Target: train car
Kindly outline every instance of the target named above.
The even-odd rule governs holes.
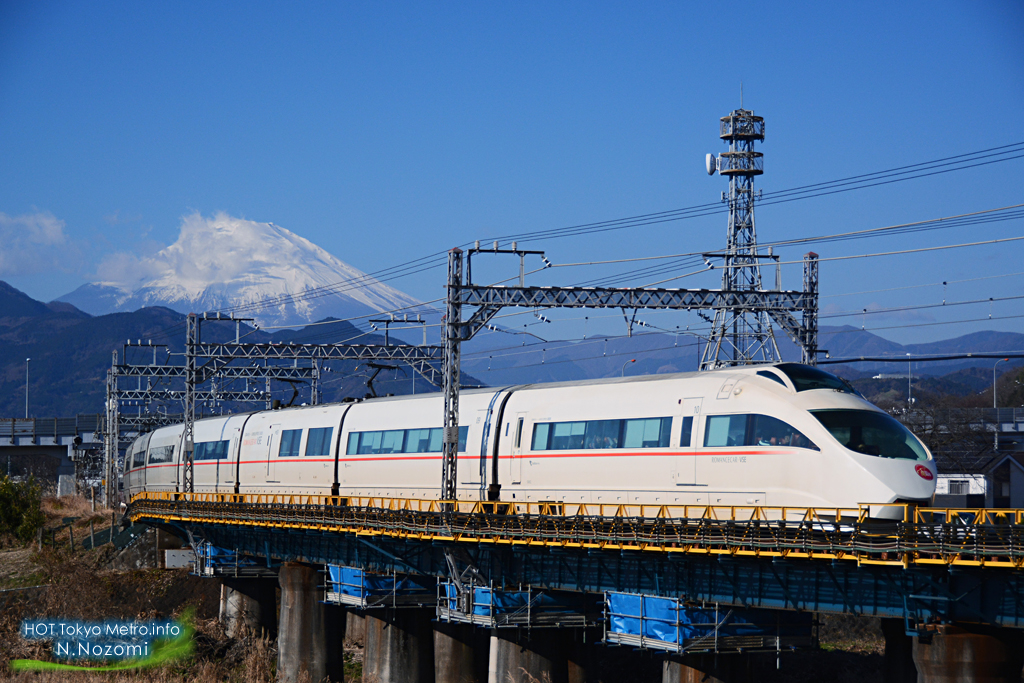
[[[460,393],[459,499],[642,504],[848,508],[864,503],[927,503],[934,493],[936,469],[930,452],[906,427],[868,402],[840,378],[814,367],[785,363],[702,372],[469,390]],[[440,488],[442,397],[432,394],[258,412],[197,421],[194,490],[248,493],[299,493],[436,499]],[[130,494],[181,485],[181,425],[156,430],[133,444],[126,479]],[[177,438],[176,449],[165,450]]]

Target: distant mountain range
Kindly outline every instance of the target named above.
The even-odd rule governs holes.
[[[491,385],[560,381],[625,374],[648,374],[697,370],[703,342],[686,334],[638,333],[630,337],[598,337],[572,342],[546,342],[519,334],[499,331],[480,334],[463,349],[463,369]],[[979,332],[948,340],[923,344],[902,345],[854,327],[821,327],[819,331],[819,344],[833,358],[853,358],[865,356],[893,356],[893,363],[853,363],[830,366],[830,370],[852,379],[867,378],[880,373],[907,373],[907,354],[951,354],[967,352],[1024,352],[1024,334],[997,332]],[[912,371],[915,376],[940,376],[970,368],[993,366],[990,360],[959,360],[930,363],[913,363]],[[795,361],[800,359],[799,349],[782,333],[776,333],[783,359]],[[1024,363],[1019,359],[1007,364],[1012,367]]]
[[[277,325],[300,326],[329,316],[344,318],[408,307],[410,312],[429,310],[412,297],[352,267],[306,239],[272,223],[260,223],[219,214],[208,219],[196,214],[185,218],[178,241],[151,256],[140,258],[123,256],[103,269],[109,279],[84,285],[58,299],[92,315],[134,311],[144,307],[165,307],[178,312],[235,311],[263,326]]]
[[[164,307],[145,307],[138,311],[91,316],[67,303],[55,302],[48,304],[37,301],[0,281],[0,418],[24,417],[25,404],[26,357],[29,361],[29,413],[36,418],[104,412],[105,376],[112,363],[112,351],[122,360],[123,346],[129,339],[168,345],[157,349],[157,364],[181,364],[184,347],[185,315]],[[247,342],[325,342],[359,337],[361,343],[383,344],[383,336],[372,334],[364,335],[348,322],[339,321],[299,330],[280,330],[271,334],[242,325]],[[327,363],[321,386],[324,401],[337,401],[347,396],[361,397],[367,393],[366,380],[372,371],[353,362]],[[410,393],[414,387],[410,369],[381,371],[376,383],[379,393]],[[273,384],[273,396],[288,404],[297,388],[296,403],[309,402],[309,385]],[[206,322],[203,326],[203,339],[210,342],[234,340],[234,324]],[[153,362],[152,350],[131,350],[130,362],[141,363]],[[435,390],[419,377],[414,384],[417,392]],[[180,412],[181,405],[164,406],[169,412]],[[479,383],[470,375],[462,375],[467,383]]]

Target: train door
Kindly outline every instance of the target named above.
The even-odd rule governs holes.
[[[142,439],[139,439],[132,443],[132,447],[126,454],[126,458],[129,458],[131,462],[130,487],[134,490],[139,491],[143,490],[145,486],[145,478],[146,456],[145,450],[141,448]]]
[[[218,492],[233,492],[235,475],[237,467],[236,463],[237,459],[236,453],[241,436],[241,429],[236,427],[230,430],[228,437],[229,444],[224,458],[217,461],[218,477]]]
[[[266,481],[271,482],[277,482],[276,467],[276,459],[274,451],[275,441],[279,439],[280,435],[280,424],[269,425],[266,437],[267,469]]]
[[[488,417],[489,409],[479,409],[477,413],[475,420],[471,426],[467,437],[465,466],[459,466],[459,476],[460,484],[481,487],[484,481],[487,458],[486,459],[488,436],[488,432],[491,426]],[[474,448],[474,441],[478,433],[480,437],[480,449]]]
[[[523,452],[525,444],[524,442],[528,437],[525,433],[525,418],[527,414],[526,412],[517,413],[515,420],[512,425],[512,454],[510,460],[510,483],[515,484],[521,483],[522,479],[522,468]]]
[[[150,479],[157,479],[155,472],[153,477],[148,477],[148,446],[151,438],[151,434],[146,434],[135,442],[139,450],[134,456],[134,460],[142,466],[138,470],[139,479],[137,484],[141,489],[145,489]]]
[[[696,476],[697,430],[700,419],[702,397],[686,398],[682,400],[681,425],[678,444],[671,444],[674,446],[679,445],[679,454],[675,458],[675,469],[673,475],[676,485],[692,485],[697,483]]]

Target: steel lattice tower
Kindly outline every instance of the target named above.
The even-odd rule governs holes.
[[[717,171],[729,178],[729,192],[722,197],[729,207],[729,216],[726,251],[717,255],[723,258],[722,291],[727,292],[746,292],[763,290],[759,260],[766,257],[758,255],[754,216],[754,203],[757,198],[754,188],[754,177],[763,173],[763,154],[754,150],[755,142],[763,141],[765,132],[764,119],[741,107],[720,120],[720,138],[729,144],[729,150],[718,156]],[[707,370],[725,366],[781,361],[768,312],[754,308],[737,306],[716,309],[709,341],[702,354],[700,369]],[[714,157],[709,155],[709,174],[714,172]]]

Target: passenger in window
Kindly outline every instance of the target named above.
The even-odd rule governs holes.
[[[762,446],[767,446],[772,445],[771,441],[763,434],[758,436],[757,445]]]

